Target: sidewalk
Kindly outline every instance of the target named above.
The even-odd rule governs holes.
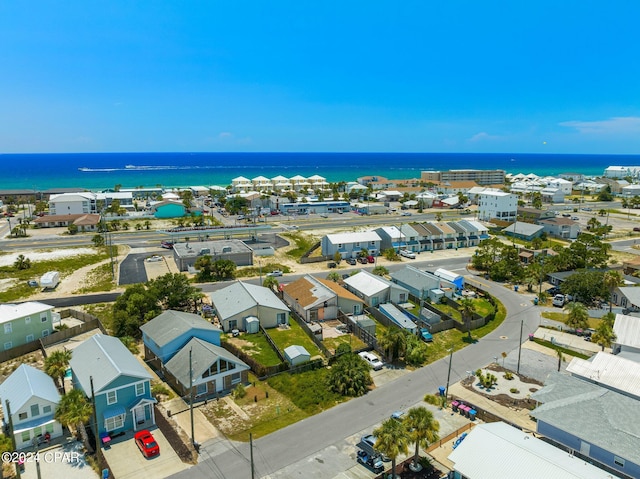
[[[592,355],[602,350],[600,345],[587,341],[585,341],[583,336],[579,336],[572,334],[550,329],[540,327],[534,332],[534,337],[548,341],[553,342],[558,345],[588,355]],[[610,348],[605,348],[605,351],[610,352]]]

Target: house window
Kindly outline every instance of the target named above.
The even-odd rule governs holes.
[[[400,295],[399,293],[399,301],[401,302],[405,302],[406,300],[406,295],[405,293],[401,293]]]
[[[197,395],[201,395],[206,394],[207,390],[207,385],[206,383],[204,384],[198,384],[196,387],[196,393]]]
[[[22,442],[29,442],[31,438],[29,429],[21,433],[21,436]]]
[[[7,350],[12,348],[12,342],[5,342],[4,345],[4,349]]]
[[[277,323],[280,324],[286,324],[286,314],[284,313],[278,313],[277,316]]]
[[[54,425],[50,423],[45,425],[45,431],[51,434],[54,432]]]
[[[5,323],[4,326],[4,332],[5,334],[9,334],[12,333],[12,323]]]
[[[23,413],[19,413],[18,417],[20,421],[25,420],[28,418],[28,414],[25,412],[21,412]]]
[[[360,247],[360,242],[356,242],[355,245],[355,247]]]
[[[50,414],[52,409],[50,404],[45,406],[43,406],[42,414]]]
[[[231,383],[234,384],[238,384],[241,380],[241,373],[238,372],[231,375]]]
[[[115,391],[108,391],[106,396],[107,398],[107,404],[109,405],[113,404],[117,402],[117,391],[113,390]]]
[[[614,456],[614,464],[619,467],[622,467],[622,469],[625,465],[625,460],[617,456]]]
[[[46,329],[42,331],[42,337],[46,337],[49,336],[49,331],[50,330]]]
[[[343,244],[338,244],[337,246],[338,248],[342,248],[343,246]]]
[[[42,315],[41,318],[41,322],[43,322],[43,323],[48,321],[48,318],[46,314],[44,315]]]
[[[375,242],[374,241],[370,241],[370,246],[374,246],[375,244]]]
[[[237,329],[237,320],[230,320],[229,323],[229,328],[230,330]]]
[[[30,324],[31,322],[31,317],[26,317],[25,320],[25,324]]]
[[[105,428],[107,432],[112,431],[124,427],[124,422],[125,416],[126,415],[122,414],[105,420]]]
[[[32,334],[30,334],[26,336],[26,340],[27,344],[28,342],[32,342],[34,339],[34,335]]]
[[[139,383],[135,385],[136,389],[136,396],[140,396],[144,394],[145,390],[145,387],[144,383]]]
[[[31,405],[30,409],[32,418],[33,417],[38,416],[40,413],[38,404],[33,404],[35,405]]]

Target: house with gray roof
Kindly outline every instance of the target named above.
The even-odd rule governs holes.
[[[545,382],[545,387],[530,396],[543,403],[530,412],[537,422],[537,432],[554,442],[563,446],[601,467],[624,474],[628,477],[640,477],[640,420],[636,412],[639,404],[638,400],[572,376],[552,372]]]
[[[228,332],[235,329],[246,330],[246,318],[257,317],[261,326],[266,329],[276,327],[281,324],[289,324],[289,308],[268,288],[238,281],[231,285],[210,294],[214,311],[218,318],[224,332]]]
[[[195,337],[216,345],[221,346],[220,338],[222,331],[198,315],[191,313],[171,310],[167,310],[140,327],[145,350],[145,361],[158,368],[172,357],[191,339]]]
[[[375,232],[380,236],[381,240],[381,245],[380,247],[382,251],[392,248],[397,251],[400,249],[404,249],[407,245],[405,236],[403,232],[395,226],[384,226],[376,229]]]
[[[253,264],[253,250],[242,241],[238,240],[225,239],[224,240],[189,242],[182,243],[182,242],[175,243],[173,247],[173,257],[177,266],[180,271],[187,271],[194,266],[198,258],[206,255],[210,256],[212,261],[216,261],[221,259],[230,260],[238,266],[247,266]]]
[[[399,303],[405,303],[408,299],[409,292],[405,287],[391,282],[386,279],[363,270],[356,274],[345,279],[344,282],[345,288],[363,300],[367,305],[376,307],[380,304],[388,302]]]
[[[7,426],[8,418],[6,406],[8,400],[11,413],[15,441],[17,449],[24,449],[32,446],[34,440],[38,440],[48,434],[51,439],[61,436],[63,432],[61,424],[53,417],[61,396],[52,378],[42,371],[22,363],[0,386],[0,400],[2,404],[4,425]]]
[[[343,259],[348,258],[357,257],[362,250],[366,250],[369,255],[378,255],[381,249],[381,238],[376,232],[370,231],[365,232],[341,233],[325,235],[321,241],[321,250],[323,255],[333,257],[335,253],[339,253]]]
[[[640,363],[622,356],[610,354],[602,351],[587,360],[575,357],[571,361],[567,367],[566,371],[574,376],[628,396],[640,401]]]
[[[400,270],[390,274],[392,282],[404,287],[415,297],[419,299],[429,299],[435,302],[439,301],[442,296],[453,297],[457,288],[455,284],[432,273],[420,270],[412,266],[408,266]]]
[[[617,305],[632,311],[640,311],[640,287],[634,286],[621,286],[614,289],[612,296],[612,302]]]
[[[614,353],[619,354],[623,354],[627,353],[635,355],[640,355],[640,318],[633,316],[621,314],[616,314],[613,330],[616,336],[616,340],[613,349]]]
[[[544,230],[544,226],[527,223],[521,221],[517,221],[502,230],[506,235],[525,240],[530,241],[535,238],[540,236]]]
[[[545,218],[538,221],[538,225],[543,226],[543,231],[552,236],[564,239],[576,239],[581,231],[579,223],[569,218],[561,217]]]
[[[221,394],[229,391],[239,384],[248,382],[249,366],[224,348],[193,336],[164,366],[165,379],[180,395],[185,396],[190,394],[189,385],[193,379],[194,396],[198,398]]]
[[[29,301],[24,303],[12,304],[8,303],[4,304],[0,304],[0,332],[4,333],[2,337],[2,349],[6,350],[32,342],[47,336],[53,332],[53,322],[54,316],[60,316],[53,312],[53,306],[34,301]]]
[[[95,413],[97,417],[97,429],[96,436],[102,437],[106,434],[115,434],[132,430],[145,429],[155,424],[155,415],[153,406],[156,401],[151,394],[150,380],[152,376],[118,338],[101,334],[97,334],[78,345],[73,351],[70,363],[73,387],[79,389],[89,398],[95,396]]]

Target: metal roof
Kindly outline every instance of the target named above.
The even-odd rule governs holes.
[[[0,324],[14,320],[54,309],[54,307],[40,302],[24,302],[26,303],[14,304],[7,303],[5,304],[0,304]]]
[[[599,352],[589,360],[584,360],[576,357],[572,359],[566,370],[575,376],[578,376],[608,388],[614,389],[622,393],[627,393],[640,400],[640,363],[604,352]]]
[[[380,242],[381,240],[380,236],[376,232],[372,231],[365,231],[367,232],[344,233],[333,234],[325,235],[328,241],[333,244],[367,243],[372,241],[375,242]]]
[[[306,356],[310,357],[310,353],[301,345],[291,345],[284,349],[284,353],[286,358],[293,359],[302,356]]]
[[[570,454],[518,429],[501,422],[478,425],[465,437],[448,457],[454,464],[454,470],[470,479],[583,479],[612,479],[616,477]]]
[[[530,413],[533,417],[595,446],[601,448],[636,464],[640,464],[640,448],[638,447],[640,435],[640,418],[632,412],[637,410],[638,400],[577,378],[559,374],[549,376],[547,382],[553,385],[555,400],[548,400]],[[531,396],[538,400],[544,397],[537,393]]]
[[[189,351],[192,350],[192,360],[193,376],[194,380],[202,375],[215,362],[220,358],[230,362],[235,363],[237,367],[230,371],[237,373],[249,369],[249,366],[224,348],[202,340],[198,338],[193,338],[182,348],[165,364],[165,368],[184,386],[188,388],[190,381]]]
[[[353,289],[369,297],[379,293],[393,286],[402,289],[406,291],[406,289],[398,285],[394,284],[379,276],[375,275],[363,270],[348,278],[344,279],[344,283]]]
[[[238,281],[227,287],[215,292],[211,293],[211,299],[218,316],[222,320],[234,316],[256,306],[263,306],[283,311],[290,312],[289,308],[269,289],[264,287]]]
[[[404,268],[390,274],[394,281],[400,281],[417,290],[423,290],[427,291],[436,288],[444,287],[445,288],[455,288],[456,286],[451,282],[432,273],[420,270],[412,266],[407,266]]]
[[[96,334],[79,345],[73,351],[70,366],[85,393],[89,395],[91,392],[90,377],[93,377],[94,392],[97,393],[105,389],[119,376],[125,376],[142,379],[152,379],[151,375],[124,345],[118,338],[100,334]]]
[[[167,310],[139,328],[161,348],[176,338],[194,329],[208,330],[221,332],[222,331],[198,315],[191,313],[171,310]]]
[[[635,286],[625,286],[617,288],[621,294],[627,299],[630,304],[627,306],[640,306],[640,288]]]
[[[633,316],[621,314],[616,314],[613,330],[616,336],[616,343],[618,344],[635,348],[640,348],[640,318]]]
[[[4,408],[5,401],[9,399],[11,408],[14,413],[24,406],[27,401],[34,396],[55,404],[59,402],[60,396],[52,378],[42,371],[34,368],[28,365],[22,364],[0,385],[0,399]]]

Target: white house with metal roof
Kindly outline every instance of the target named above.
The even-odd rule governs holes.
[[[85,214],[94,213],[98,213],[96,205],[97,199],[97,194],[90,192],[78,192],[76,193],[64,193],[50,196],[48,204],[49,204],[49,215]]]
[[[625,474],[628,477],[640,477],[640,419],[637,414],[638,400],[575,377],[553,372],[547,379],[543,388],[531,395],[533,399],[543,403],[529,413],[536,419],[536,428],[538,433],[596,463]]]
[[[356,257],[362,250],[366,250],[369,255],[377,255],[380,251],[382,238],[375,232],[371,231],[366,232],[344,233],[330,234],[323,237],[321,241],[321,250],[323,255],[328,256],[334,256],[337,251],[344,258]]]
[[[489,221],[493,219],[497,219],[505,221],[515,221],[517,214],[517,206],[518,196],[514,194],[504,192],[500,190],[488,188],[478,195],[478,219],[485,221]]]
[[[609,473],[532,435],[502,422],[495,422],[475,426],[447,458],[453,463],[453,479],[459,479],[595,479],[620,479]]]
[[[409,291],[405,288],[397,284],[391,282],[381,277],[362,270],[356,274],[345,279],[344,282],[345,288],[360,298],[362,298],[367,305],[376,307],[380,304],[388,302],[399,303],[405,303],[408,299]]]
[[[414,297],[422,299],[429,299],[435,302],[439,301],[444,296],[452,298],[458,288],[453,282],[429,272],[423,271],[411,266],[406,266],[404,269],[390,273],[393,282],[407,289]]]
[[[245,319],[252,317],[257,317],[262,327],[266,329],[289,323],[289,308],[268,288],[238,281],[231,285],[218,291],[214,292],[210,295],[213,307],[222,327],[223,331],[228,332],[235,329],[246,330]]]
[[[574,376],[634,398],[640,401],[640,363],[634,361],[620,356],[611,354],[604,352],[599,352],[588,360],[574,357],[565,370]]]
[[[34,440],[42,440],[47,433],[51,439],[61,436],[63,432],[61,424],[54,419],[55,410],[60,399],[60,395],[52,378],[42,371],[22,363],[0,386],[0,399],[3,411],[3,419],[5,426],[8,421],[7,410],[7,401],[10,408],[14,435],[17,449],[32,447]]]
[[[118,338],[97,333],[74,348],[70,365],[74,388],[79,388],[89,399],[94,393],[97,422],[97,436],[147,428],[155,424],[155,416],[153,405],[156,401],[151,394],[150,380],[152,376]]]
[[[628,353],[636,355],[640,355],[640,318],[633,316],[621,314],[616,314],[613,330],[616,336],[616,340],[613,349],[614,353],[619,354],[623,354]]]

